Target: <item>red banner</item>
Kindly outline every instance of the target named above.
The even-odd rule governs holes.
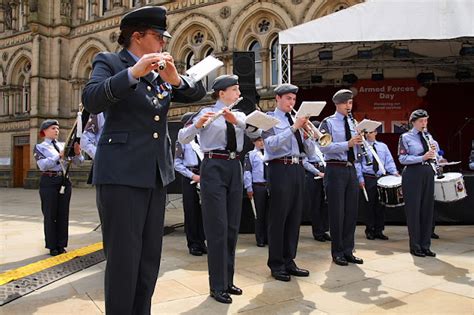
[[[404,132],[410,113],[415,109],[422,107],[423,103],[423,97],[426,93],[427,89],[423,87],[414,79],[391,79],[389,80],[376,81],[370,80],[360,80],[351,88],[354,93],[354,114],[357,120],[361,120],[365,118],[379,121],[383,123],[379,132],[392,133],[399,133]]]

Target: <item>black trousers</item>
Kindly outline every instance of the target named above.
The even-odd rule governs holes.
[[[212,159],[206,158],[202,161],[200,170],[201,178],[201,194],[204,229],[207,241],[208,249],[208,264],[210,288],[217,291],[223,291],[233,284],[235,257],[235,253],[241,217],[243,192],[242,169],[239,159],[230,160]]]
[[[205,248],[205,236],[202,217],[202,213],[200,201],[200,198],[197,191],[196,184],[191,184],[191,179],[183,177],[182,184],[183,205],[184,213],[184,224],[188,248],[196,248],[198,249]]]
[[[68,241],[68,232],[69,210],[72,189],[70,181],[66,179],[66,188],[64,194],[59,194],[63,180],[63,176],[51,177],[42,174],[40,181],[39,192],[41,200],[41,208],[44,218],[45,247],[49,249],[55,249],[61,247],[67,247]]]
[[[269,196],[268,191],[266,186],[256,185],[252,185],[253,191],[253,196],[256,210],[255,229],[256,242],[259,244],[268,244],[267,229],[267,219],[269,204]]]
[[[407,225],[409,234],[409,245],[411,250],[425,250],[430,249],[431,241],[432,225],[434,205],[434,174],[432,168],[428,165],[413,165],[405,167],[402,176],[402,188],[405,204],[405,209],[407,221]]]
[[[105,274],[105,306],[107,314],[150,314],[151,301],[159,271],[162,246],[164,215],[166,196],[166,189],[162,187],[161,183],[157,183],[156,189],[141,188],[119,185],[97,185],[96,190],[97,204],[101,221],[105,256],[107,260]]]
[[[294,260],[296,256],[302,214],[304,181],[304,169],[302,165],[298,164],[288,164],[270,163],[268,167],[269,176],[270,202],[270,206],[268,216],[268,233],[269,255],[267,264],[272,272],[283,271],[296,266]]]
[[[325,198],[325,194],[324,190],[323,179],[314,179],[315,175],[310,172],[306,171],[305,174],[305,182],[304,189],[305,193],[304,198],[304,207],[308,209],[310,213],[311,217],[312,225],[312,231],[313,237],[321,236],[329,230],[328,215],[328,211],[327,204]]]
[[[354,248],[354,236],[356,225],[358,208],[359,186],[355,169],[353,166],[348,167],[328,164],[326,170],[324,181],[328,202],[330,232],[332,240],[331,245],[331,251],[332,257],[341,257],[345,255],[352,255]]]
[[[377,187],[377,182],[378,178],[369,176],[364,176],[365,186],[369,200],[369,202],[364,201],[366,205],[366,217],[365,221],[366,225],[366,232],[372,232],[379,233],[384,230],[385,208],[379,201],[379,197]]]

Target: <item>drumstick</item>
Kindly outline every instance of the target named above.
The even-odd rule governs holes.
[[[365,187],[366,186],[362,187],[362,190],[365,198],[368,203],[369,201],[369,200],[367,192]]]

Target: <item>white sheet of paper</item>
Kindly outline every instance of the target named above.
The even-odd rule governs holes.
[[[188,75],[196,81],[200,80],[214,70],[222,66],[223,66],[223,62],[216,58],[211,55],[209,55],[201,61],[186,71],[187,76]]]
[[[296,118],[303,117],[319,116],[323,108],[325,107],[326,103],[325,101],[303,101],[296,115]]]
[[[247,116],[245,120],[246,124],[252,125],[265,131],[277,125],[280,121],[276,118],[268,115],[260,111],[256,110]]]
[[[371,132],[378,128],[382,123],[380,122],[367,119],[363,119],[358,125],[357,123],[356,130],[360,132],[364,130],[367,132]]]

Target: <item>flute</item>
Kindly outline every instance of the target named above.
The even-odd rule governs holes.
[[[215,115],[211,117],[203,124],[202,128],[205,128],[217,119],[224,114],[224,109],[226,109],[226,108],[230,110],[235,106],[241,101],[243,100],[243,97],[239,97],[235,102],[231,104],[227,107],[218,111]]]

